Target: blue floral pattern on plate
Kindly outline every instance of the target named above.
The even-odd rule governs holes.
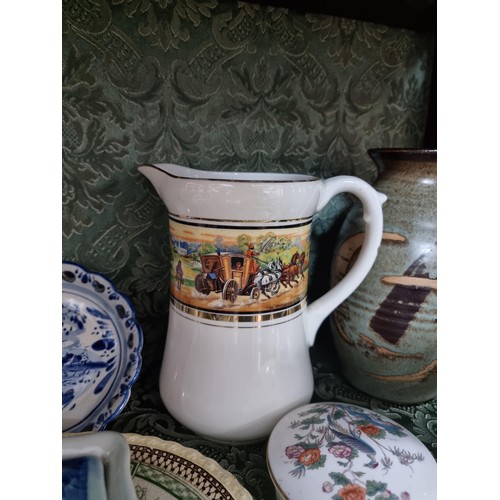
[[[91,456],[82,456],[68,459],[62,461],[62,500],[106,500],[106,491],[104,469],[103,463],[99,458]]]
[[[99,274],[90,272],[79,264],[63,261],[62,268],[62,398],[63,432],[97,431],[102,429],[119,414],[129,399],[131,387],[139,375],[141,364],[141,354],[143,339],[142,329],[136,319],[134,309],[128,298],[118,291],[110,280]]]

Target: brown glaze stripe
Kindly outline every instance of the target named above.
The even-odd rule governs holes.
[[[418,162],[428,162],[437,160],[437,150],[431,149],[407,148],[374,148],[368,150],[368,154],[373,160],[382,161],[386,160],[391,161]]]
[[[428,278],[411,276],[395,276],[389,275],[381,278],[381,282],[387,284],[397,284],[405,286],[409,286],[429,288],[437,290],[437,279]]]
[[[396,375],[381,375],[370,372],[365,372],[373,378],[390,382],[421,382],[428,378],[428,377],[437,373],[437,360],[433,360],[419,371],[413,373]]]
[[[286,309],[282,310],[258,313],[244,313],[234,314],[220,313],[212,311],[201,310],[187,305],[180,302],[171,296],[171,303],[174,308],[188,315],[192,316],[198,320],[221,321],[231,323],[257,323],[285,318],[301,310],[306,304],[306,299],[302,299],[299,303],[293,305]],[[227,328],[233,328],[233,326],[227,326]],[[254,327],[254,324],[247,327]],[[274,326],[274,322],[273,324],[268,326]],[[219,326],[224,327],[224,325]]]

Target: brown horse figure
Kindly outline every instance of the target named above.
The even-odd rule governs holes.
[[[305,259],[305,252],[302,252],[302,254],[295,252],[291,259],[291,263],[283,267],[282,273],[280,281],[286,287],[293,287],[292,282],[299,283],[298,277],[304,278],[304,274],[303,270]]]

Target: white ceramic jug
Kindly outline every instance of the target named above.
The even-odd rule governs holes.
[[[169,164],[140,165],[139,170],[149,179],[169,211],[169,233],[172,255],[169,322],[160,379],[161,396],[167,408],[176,419],[198,434],[217,441],[242,443],[266,438],[280,418],[292,409],[309,402],[313,393],[313,378],[309,349],[323,320],[358,287],[374,263],[381,240],[383,224],[382,205],[386,198],[361,179],[350,176],[338,176],[325,181],[308,175],[202,171]],[[307,294],[310,230],[313,216],[334,196],[343,192],[352,193],[362,201],[366,226],[365,241],[356,262],[343,280],[334,288],[312,303],[307,305]]]

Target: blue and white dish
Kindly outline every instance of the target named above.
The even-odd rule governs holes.
[[[143,337],[142,330],[136,319],[134,309],[127,297],[120,293],[109,279],[99,274],[90,272],[79,264],[63,261],[62,268],[62,432],[98,431],[104,429],[109,422],[118,416],[130,397],[130,391],[140,372]]]
[[[85,500],[89,499],[96,500],[107,500],[105,476],[104,467],[102,462],[99,458],[92,456],[78,456],[62,460],[62,496],[63,500]]]
[[[122,434],[112,431],[102,431],[89,433],[63,434],[62,441],[62,500],[137,500],[130,470],[130,453],[128,443]]]

